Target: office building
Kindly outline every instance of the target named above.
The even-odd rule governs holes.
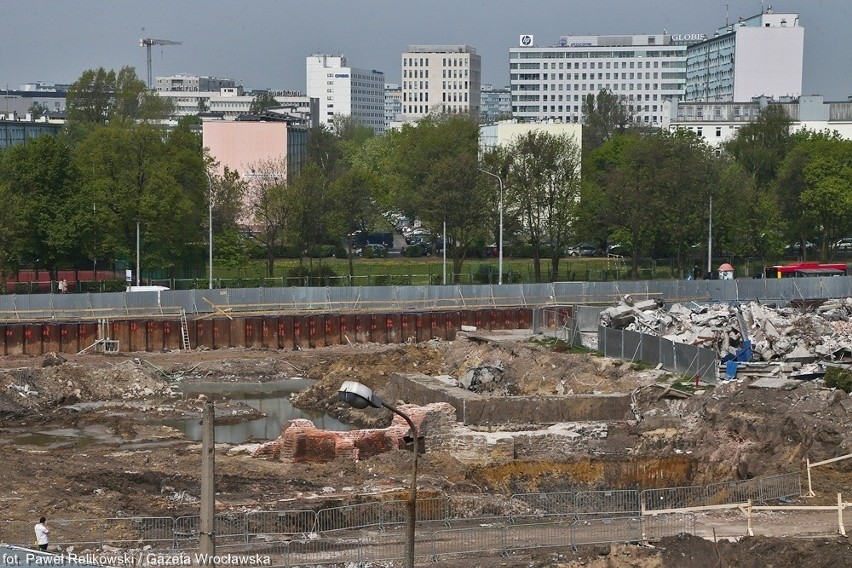
[[[771,10],[719,28],[712,37],[687,48],[685,101],[748,101],[756,97],[799,97],[802,92],[804,29],[800,24],[798,14],[793,13],[773,14]]]
[[[662,122],[662,101],[681,98],[685,93],[686,74],[685,70],[687,46],[706,38],[700,34],[659,34],[651,35],[562,36],[555,47],[538,47],[532,35],[521,35],[518,47],[510,48],[509,52],[512,117],[520,121],[539,121],[552,120],[568,122],[583,122],[582,105],[585,97],[606,90],[620,97],[628,107],[634,122],[650,126]]]
[[[496,88],[490,84],[481,85],[481,121],[485,123],[492,122],[498,120],[511,118],[511,91],[509,87],[501,88]]]
[[[481,58],[473,47],[465,45],[409,45],[402,55],[402,119],[408,122],[415,121],[431,113],[469,113],[478,120],[481,110],[480,100],[481,82]]]
[[[825,102],[823,97],[818,95],[793,98],[770,99],[762,96],[746,102],[709,101],[665,102],[666,112],[663,127],[671,131],[679,129],[689,130],[697,135],[712,147],[719,148],[726,142],[733,138],[741,127],[756,119],[763,108],[772,105],[779,105],[791,119],[790,132],[806,129],[817,132],[827,131],[839,133],[845,140],[852,140],[852,101],[838,102]]]
[[[342,56],[315,54],[306,58],[307,97],[318,99],[319,123],[332,127],[335,115],[350,117],[357,123],[372,128],[378,135],[385,130],[385,79],[382,71],[360,69],[349,66],[346,58]]]
[[[237,86],[235,81],[231,79],[222,79],[208,76],[190,75],[179,74],[179,75],[156,77],[156,91],[161,92],[167,91],[196,92],[217,92],[224,88],[232,88]]]
[[[61,130],[64,124],[49,121],[47,117],[42,117],[37,120],[30,114],[26,115],[21,121],[15,113],[8,114],[0,114],[0,149],[4,149],[13,146],[22,144],[28,141],[44,135],[56,136]]]
[[[402,110],[402,91],[400,84],[391,83],[385,85],[385,131],[390,130],[397,119],[397,116],[401,114]]]
[[[480,154],[484,154],[501,146],[506,147],[513,143],[519,138],[531,132],[536,132],[556,136],[566,136],[574,141],[577,145],[578,149],[582,149],[582,125],[577,123],[555,122],[539,122],[535,123],[525,122],[519,122],[515,120],[502,120],[480,126],[479,143]]]

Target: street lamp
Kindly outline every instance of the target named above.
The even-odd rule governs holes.
[[[498,285],[502,285],[503,271],[502,264],[503,266],[503,182],[501,177],[496,174],[478,167],[479,171],[497,179],[499,183],[500,192],[499,205],[499,229],[498,252]]]
[[[213,236],[212,219],[213,205],[212,201],[213,197],[213,183],[209,171],[206,171],[208,186],[208,270],[209,274],[208,281],[208,289],[213,289]]]
[[[407,505],[407,527],[405,564],[406,568],[414,568],[414,555],[416,513],[416,497],[417,487],[416,483],[418,456],[419,452],[417,434],[414,424],[408,415],[391,405],[384,402],[372,392],[370,388],[358,382],[352,381],[344,381],[338,392],[338,399],[357,409],[364,409],[368,407],[379,408],[383,407],[400,416],[406,421],[410,428],[413,442],[413,470]]]

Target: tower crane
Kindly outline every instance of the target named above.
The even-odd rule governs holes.
[[[153,88],[152,81],[153,83],[152,70],[152,63],[151,48],[155,45],[165,46],[170,45],[181,45],[182,42],[161,39],[147,38],[142,38],[140,41],[140,47],[146,47],[147,53],[147,85],[149,90]]]

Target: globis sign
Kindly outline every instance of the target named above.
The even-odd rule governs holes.
[[[673,34],[671,37],[672,41],[703,41],[707,39],[706,34]]]
[[[336,78],[349,78],[349,74],[347,73],[338,73],[333,76]]]

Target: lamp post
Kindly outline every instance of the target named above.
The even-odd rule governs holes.
[[[503,182],[501,177],[496,174],[478,167],[479,171],[497,179],[499,183],[500,194],[499,201],[499,227],[498,250],[498,285],[502,285],[503,271],[502,264],[503,266]]]
[[[407,525],[406,544],[405,567],[414,568],[415,550],[416,498],[417,487],[416,482],[418,458],[419,452],[417,434],[414,424],[408,415],[391,405],[382,401],[379,397],[374,394],[370,388],[358,382],[352,381],[344,381],[338,392],[338,399],[355,408],[362,409],[369,407],[379,408],[383,407],[402,417],[410,427],[413,441],[413,465],[412,476],[407,505]]]
[[[213,205],[212,201],[213,197],[213,183],[209,171],[206,171],[208,186],[208,289],[213,289],[213,236],[212,219]]]

